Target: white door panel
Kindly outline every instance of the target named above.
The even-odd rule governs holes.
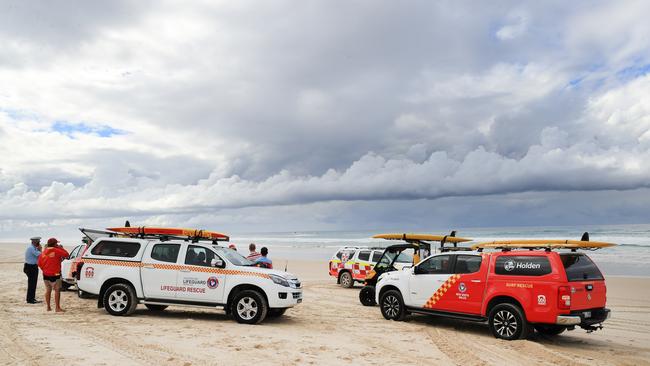
[[[153,245],[152,249],[145,252],[141,269],[141,275],[144,294],[145,298],[160,299],[175,299],[178,291],[177,279],[178,275],[178,271],[176,267],[181,247],[181,244],[170,244],[160,243]]]

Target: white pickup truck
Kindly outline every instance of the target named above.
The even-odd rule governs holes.
[[[257,324],[269,316],[280,316],[289,308],[301,303],[303,295],[301,285],[297,277],[286,272],[256,267],[248,260],[235,251],[210,242],[195,242],[188,240],[172,240],[144,238],[130,238],[105,236],[95,240],[81,258],[81,267],[77,273],[77,286],[82,292],[98,296],[98,306],[113,315],[130,315],[139,303],[154,311],[162,311],[170,305],[193,306],[209,308],[222,308],[240,323]]]

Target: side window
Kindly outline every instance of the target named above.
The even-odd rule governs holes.
[[[359,260],[362,261],[369,261],[370,257],[370,251],[360,251],[358,257]]]
[[[180,249],[180,244],[156,244],[153,248],[151,254],[151,258],[160,261],[173,263],[177,263],[178,256]]]
[[[376,263],[379,262],[380,259],[383,252],[379,251],[374,251],[372,257],[372,262]]]
[[[101,241],[93,248],[91,252],[93,255],[108,256],[122,257],[129,258],[135,257],[138,252],[140,248],[140,243],[128,242],[106,241]]]
[[[190,245],[187,250],[185,260],[185,264],[192,265],[211,267],[212,259],[216,259],[216,254],[212,251],[203,247],[198,246]]]
[[[458,255],[456,260],[455,269],[455,274],[473,273],[478,272],[481,266],[482,261],[482,257],[473,255],[472,256],[468,255]]]
[[[350,260],[354,256],[354,252],[352,251],[346,250],[342,250],[337,253],[337,258],[338,258],[344,263]]]
[[[416,274],[451,274],[451,256],[447,255],[441,255],[432,257],[425,261],[419,264],[416,268],[417,269]]]
[[[547,257],[543,256],[501,256],[496,259],[495,269],[495,273],[501,275],[535,276],[542,276],[551,273],[551,266]]]

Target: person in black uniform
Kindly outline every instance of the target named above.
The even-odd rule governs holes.
[[[32,237],[30,246],[26,249],[24,267],[23,272],[27,275],[28,281],[27,293],[26,298],[26,302],[30,304],[36,304],[42,302],[35,299],[35,295],[38,278],[39,270],[37,263],[38,263],[38,258],[41,253],[42,248],[40,243],[41,237]]]

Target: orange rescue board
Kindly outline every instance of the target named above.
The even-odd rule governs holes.
[[[117,227],[115,228],[106,228],[108,230],[120,233],[136,235],[140,234],[149,235],[159,235],[182,236],[223,241],[229,241],[229,236],[221,233],[211,231],[185,228],[170,228],[148,227]]]

